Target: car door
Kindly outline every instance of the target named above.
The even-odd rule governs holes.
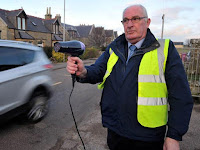
[[[32,62],[34,57],[34,51],[17,48],[9,47],[0,47],[0,115],[5,113],[19,106],[23,103],[21,99],[20,100],[18,96],[21,91],[21,89],[26,81],[24,81],[24,76],[27,76],[26,65]]]

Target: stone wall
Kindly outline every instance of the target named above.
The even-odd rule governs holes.
[[[7,32],[7,27],[2,19],[0,17],[0,27],[1,35],[1,39],[8,39],[7,36],[8,38],[7,34],[8,30]]]

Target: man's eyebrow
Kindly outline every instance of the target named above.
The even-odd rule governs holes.
[[[141,16],[136,15],[138,16],[132,16],[130,19],[134,18],[139,17]],[[126,18],[122,18],[124,19],[128,19],[130,18],[124,17]]]
[[[124,18],[122,19],[129,19],[126,17]]]

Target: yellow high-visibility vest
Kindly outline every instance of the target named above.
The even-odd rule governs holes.
[[[110,74],[111,73],[114,66],[118,60],[118,56],[114,53],[112,49],[110,47],[109,52],[110,56],[107,63],[107,69],[105,74],[103,78],[103,82],[98,85],[98,89],[103,89],[104,88],[104,84],[106,80],[106,79]]]
[[[169,40],[170,39],[159,39],[158,42],[160,43],[160,47],[156,49],[149,52],[145,53],[142,59],[139,67],[138,80],[138,90],[137,117],[138,121],[142,126],[146,127],[153,128],[161,126],[166,125],[168,116],[168,100],[167,102],[168,93],[164,75],[166,64],[168,54]],[[103,81],[102,83],[98,85],[98,88],[101,89],[103,88],[107,77],[110,75],[114,66],[118,60],[118,56],[113,52],[111,47],[109,51],[110,55],[109,60],[108,59],[107,66],[107,70],[104,76]]]
[[[143,126],[152,128],[161,126],[166,125],[168,116],[168,100],[167,102],[168,93],[164,75],[166,64],[168,54],[169,40],[170,39],[165,39],[167,40],[158,40],[160,44],[159,48],[144,54],[139,67],[138,80],[138,105],[137,114],[138,122]]]

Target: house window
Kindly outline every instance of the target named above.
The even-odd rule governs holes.
[[[59,32],[59,25],[56,25],[56,34],[60,33]]]
[[[43,41],[41,40],[40,41],[39,40],[37,44],[39,47],[43,47]]]
[[[25,18],[22,18],[22,29],[25,30]]]
[[[54,28],[54,32],[55,34],[59,34],[59,25],[56,25],[55,23]]]
[[[17,17],[18,26],[18,30],[19,29],[25,30],[25,18],[23,18]]]
[[[32,23],[35,27],[36,26],[38,25],[36,23],[32,21]]]
[[[73,36],[74,38],[78,35],[76,35],[76,31],[73,32]]]
[[[21,18],[18,17],[17,19],[18,21],[18,29],[21,29]]]

